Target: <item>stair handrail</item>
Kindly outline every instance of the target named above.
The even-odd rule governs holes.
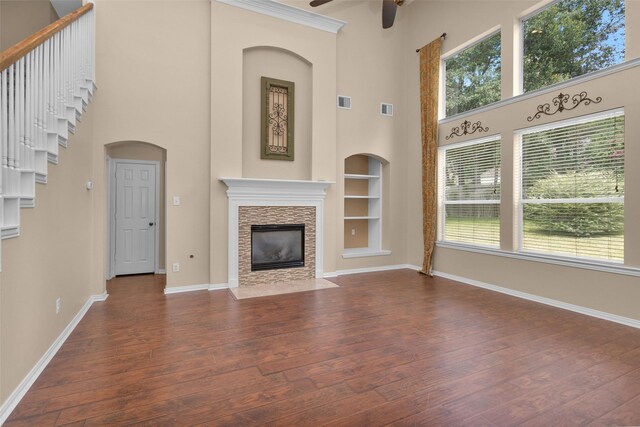
[[[96,90],[95,81],[95,11],[93,3],[88,3],[0,53],[0,240],[20,236],[20,209],[35,207],[36,183],[46,184],[48,172],[48,163],[58,164],[59,148],[67,146],[70,133],[75,133],[77,124],[81,119]]]
[[[0,53],[0,71],[2,71],[19,60],[21,58],[57,33],[65,28],[85,14],[94,8],[93,3],[88,3],[68,14],[28,37],[11,47],[6,49]]]

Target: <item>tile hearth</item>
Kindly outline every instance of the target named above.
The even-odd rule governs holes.
[[[253,286],[232,288],[228,289],[237,300],[292,293],[340,287],[336,284],[324,279],[306,279],[280,283],[258,284]]]

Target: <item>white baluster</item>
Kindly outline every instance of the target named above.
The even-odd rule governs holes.
[[[24,59],[22,58],[17,61],[16,66],[16,135],[17,139],[16,143],[17,145],[15,165],[16,169],[24,168],[23,160],[25,152],[24,147]]]
[[[7,165],[10,169],[14,167],[15,155],[15,147],[14,143],[15,135],[15,104],[14,81],[15,78],[14,73],[14,64],[9,67],[9,79],[8,92],[9,96],[8,111],[9,117],[8,136]],[[13,191],[12,187],[10,187],[9,191]],[[12,186],[12,182],[7,183]]]
[[[8,93],[7,89],[8,79],[8,70],[6,69],[0,73],[0,197],[6,193],[2,183],[5,181],[5,171],[7,168],[8,124]]]

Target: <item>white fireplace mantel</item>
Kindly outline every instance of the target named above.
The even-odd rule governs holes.
[[[326,181],[294,180],[260,179],[244,178],[232,178],[224,177],[219,179],[227,185],[228,209],[228,277],[229,287],[238,287],[239,282],[238,263],[238,244],[239,206],[314,206],[316,213],[316,278],[323,277],[324,207],[324,200],[327,188],[336,182]]]

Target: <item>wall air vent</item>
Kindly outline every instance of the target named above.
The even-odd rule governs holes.
[[[383,116],[393,116],[393,104],[385,103],[381,103],[381,105],[380,114]]]
[[[351,97],[347,96],[338,95],[337,100],[337,107],[341,109],[351,109]]]

